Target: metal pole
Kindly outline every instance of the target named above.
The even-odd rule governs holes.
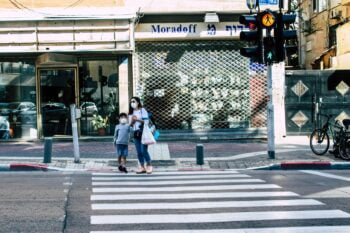
[[[199,165],[203,165],[204,163],[204,148],[202,144],[197,144],[196,149],[196,164]]]
[[[70,107],[71,116],[72,130],[73,141],[74,153],[74,162],[79,164],[80,160],[79,146],[78,135],[77,124],[75,110],[75,104],[71,104]]]
[[[268,65],[267,67],[267,71],[268,95],[269,100],[268,105],[268,155],[270,159],[275,159],[275,142],[274,123],[274,112],[273,95],[273,91],[272,93],[273,88],[272,83],[272,65]]]
[[[52,151],[52,137],[45,137],[44,140],[44,156],[43,163],[51,163]]]

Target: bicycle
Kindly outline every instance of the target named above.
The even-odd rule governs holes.
[[[331,115],[318,114],[319,116],[323,116],[327,118],[327,119],[326,123],[322,126],[322,128],[315,129],[311,134],[310,139],[310,147],[313,153],[317,155],[324,155],[328,150],[330,145],[330,141],[328,133],[328,131],[330,131],[332,136],[333,142],[333,152],[337,157],[338,153],[341,157],[347,157],[345,153],[346,151],[344,148],[345,141],[347,137],[346,132],[343,127],[344,126],[340,125],[339,121],[335,121],[333,125],[330,123]],[[333,130],[335,129],[339,129],[337,131]],[[341,146],[342,150],[339,149]],[[350,140],[349,142],[349,147],[350,145]]]
[[[346,160],[350,160],[350,132],[346,131],[349,129],[350,123],[350,119],[344,119],[342,122],[345,128],[345,134],[343,138],[341,139],[342,141],[339,146],[339,153],[342,159]]]

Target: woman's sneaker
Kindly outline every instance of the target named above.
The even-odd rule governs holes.
[[[136,174],[142,174],[146,173],[146,170],[143,168],[139,168],[136,172]]]
[[[123,172],[123,167],[124,166],[120,165],[119,164],[118,169],[120,172]]]
[[[147,174],[152,174],[153,170],[153,167],[151,165],[147,165],[149,166],[146,166],[146,170]]]

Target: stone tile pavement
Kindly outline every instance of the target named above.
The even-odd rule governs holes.
[[[267,143],[263,141],[222,141],[200,142],[180,141],[182,142],[160,142],[155,146],[150,148],[150,152],[153,158],[153,165],[155,170],[218,169],[241,169],[264,166],[285,161],[338,161],[331,155],[317,156],[312,153],[308,145],[308,138],[304,137],[289,137],[280,142],[276,147],[276,159],[269,159],[267,155]],[[54,141],[53,145],[52,160],[49,166],[63,169],[92,170],[117,170],[117,163],[113,145],[110,141],[80,141],[81,163],[73,163],[73,147],[71,142]],[[0,164],[8,164],[16,162],[25,163],[41,163],[43,155],[43,142],[11,142],[0,144]],[[196,164],[195,146],[199,143],[204,145],[205,164],[201,166]],[[138,165],[134,145],[129,145],[130,155],[128,161],[128,166],[130,171],[136,170]]]

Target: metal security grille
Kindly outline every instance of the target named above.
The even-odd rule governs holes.
[[[266,127],[266,103],[267,99],[265,70],[263,66],[253,64],[239,54],[239,49],[242,44],[236,41],[186,41],[182,42],[141,42],[137,43],[136,53],[134,62],[135,66],[135,89],[136,95],[141,96],[147,109],[153,113],[160,129],[191,129],[200,130],[237,128],[257,128]]]

